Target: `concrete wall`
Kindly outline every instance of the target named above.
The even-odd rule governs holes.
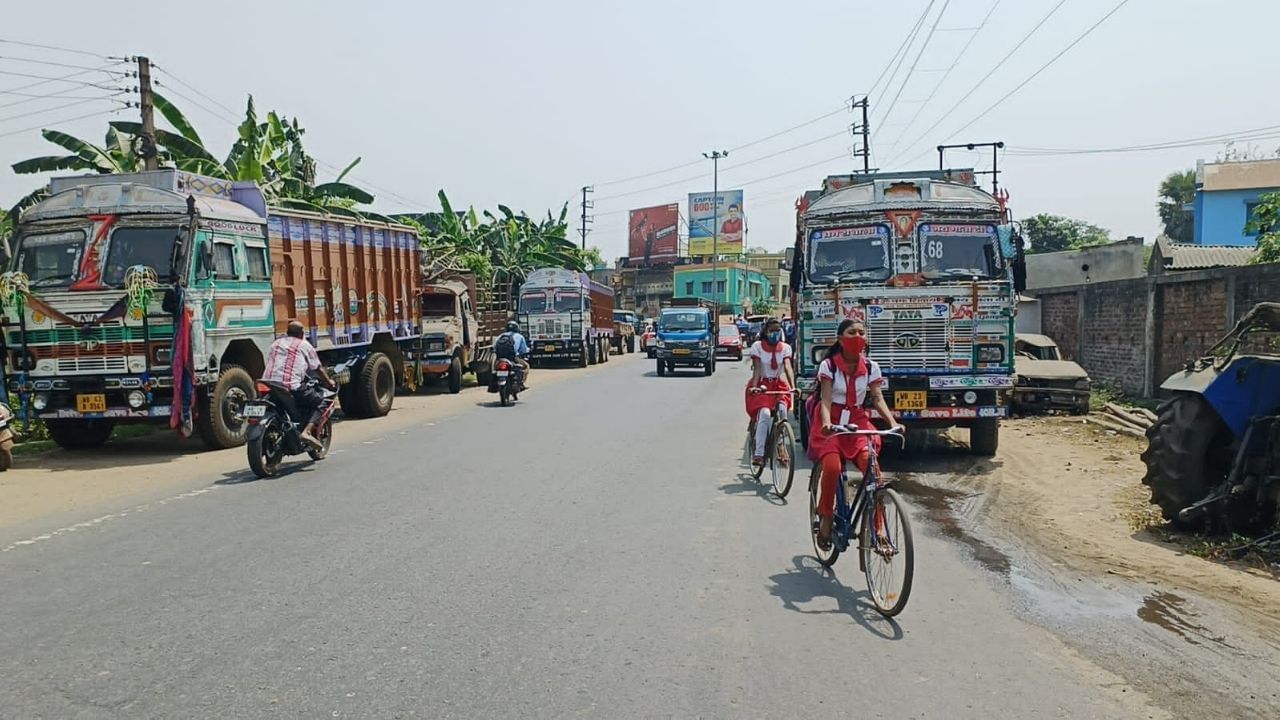
[[[1079,362],[1094,380],[1114,385],[1135,396],[1153,396],[1162,382],[1189,361],[1200,357],[1258,301],[1280,301],[1280,263],[1169,274],[1131,280],[1043,289],[1035,293],[1041,304],[1041,331],[1057,341],[1065,357]]]
[[[1024,300],[1020,299],[1017,308],[1017,313],[1015,319],[1015,332],[1041,334],[1041,302],[1029,298]]]
[[[1195,244],[1212,245],[1255,246],[1257,240],[1256,235],[1245,234],[1244,229],[1249,219],[1249,204],[1257,202],[1261,194],[1276,191],[1275,187],[1254,189],[1212,191],[1199,190],[1193,203],[1194,221],[1194,240]]]
[[[1101,246],[1062,252],[1029,254],[1026,258],[1028,290],[1079,284],[1104,282],[1142,277],[1146,274],[1142,239],[1135,238]],[[1087,264],[1088,271],[1081,269]]]

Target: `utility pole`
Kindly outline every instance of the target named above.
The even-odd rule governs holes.
[[[861,146],[855,145],[852,155],[855,159],[861,157],[863,161],[863,174],[869,174],[871,170],[869,166],[870,148],[869,101],[868,96],[863,96],[862,99],[853,101],[850,109],[861,109],[861,122],[852,124],[849,131],[856,136],[860,134],[862,141]]]
[[[581,226],[579,230],[581,238],[581,247],[584,254],[586,250],[586,238],[589,232],[587,225],[594,220],[588,216],[587,211],[594,207],[594,203],[588,199],[588,195],[594,192],[593,186],[582,186],[581,217]]]
[[[140,103],[142,130],[142,140],[140,154],[144,161],[144,170],[151,171],[159,169],[155,135],[153,91],[151,77],[151,66],[148,58],[143,56],[136,57],[140,96]]]
[[[713,160],[713,196],[712,200],[713,208],[713,295],[718,305],[720,302],[720,293],[718,287],[718,237],[720,227],[718,221],[718,160],[728,156],[728,150],[722,150],[709,153],[703,153],[704,157]]]

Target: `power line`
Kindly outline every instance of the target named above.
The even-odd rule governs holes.
[[[218,119],[235,127],[239,125],[238,121],[210,108],[206,105],[183,93],[175,87],[161,83],[157,78],[155,81],[156,86],[164,88],[166,95],[171,94],[191,104]]]
[[[16,95],[25,98],[10,103],[0,104],[0,109],[3,109],[42,100],[65,99],[69,100],[86,99],[91,99],[102,96],[69,95],[69,93],[81,92],[81,88],[70,88],[57,93],[42,94],[10,92],[9,94]],[[116,88],[116,90],[124,92],[134,92],[129,88]]]
[[[0,123],[64,109],[83,105],[104,100],[110,100],[120,95],[125,94],[126,90],[114,93],[87,99],[80,100],[53,107],[31,111],[4,117],[0,117]]]
[[[736,152],[768,141],[811,125],[848,110],[847,102],[838,109],[817,117],[805,122],[745,144],[730,148],[728,152]]]
[[[104,115],[119,113],[120,108],[113,108],[115,109],[101,110],[87,114],[43,124],[17,130],[0,133],[0,138],[8,137],[35,130],[40,130],[52,125],[62,124]]]
[[[100,89],[108,90],[113,89],[109,87],[95,83],[77,80],[71,80],[64,77],[51,77],[4,70],[0,70],[0,75],[5,75],[17,77],[33,78],[42,81],[40,84],[51,82],[62,82]],[[91,69],[80,72],[80,74],[96,71]]]
[[[1061,0],[1033,27],[1032,27],[1007,54],[1003,57],[962,97],[940,116],[936,122],[912,141],[904,146],[904,150],[893,157],[888,164],[895,164],[899,158],[931,133],[980,88],[1042,27],[1046,24],[1049,19],[1065,4],[1066,0]]]
[[[1254,129],[1153,143],[1102,148],[1055,148],[1017,147],[1007,148],[1010,154],[1023,157],[1034,157],[1105,154],[1152,151],[1209,145],[1238,140],[1262,140],[1280,137],[1280,124]]]
[[[106,59],[106,56],[94,52],[76,49],[49,45],[6,39],[0,38],[0,44],[9,44],[35,48],[58,51],[95,57]]]
[[[877,78],[867,92],[867,96],[874,94],[877,88],[896,59],[907,50],[910,41],[914,36],[917,27],[923,22],[932,3],[925,9],[904,38],[902,42],[881,71]]]
[[[848,158],[845,154],[841,154],[802,166],[745,182],[735,184],[739,187],[747,187],[757,183],[791,174],[825,164]]]
[[[123,64],[118,61],[113,63],[109,63],[93,70],[84,70],[58,77],[52,78],[5,90],[0,90],[0,94],[19,94],[18,91],[26,90],[53,82],[65,81],[94,72],[106,72],[108,68],[114,67]],[[126,72],[126,77],[131,76]]]
[[[65,68],[86,70],[93,71],[97,69],[92,67],[76,64],[72,64],[29,58],[14,56],[0,55],[0,60],[5,60],[47,66]]]
[[[941,10],[918,52],[909,70],[885,113],[881,118],[881,122],[886,121],[891,115],[905,88],[916,71],[920,60],[936,32],[938,27],[950,4],[950,0],[945,0]]]
[[[906,47],[902,53],[891,60],[892,70],[880,95],[876,96],[876,103],[878,107],[880,101],[893,85],[900,69],[905,62],[907,56],[926,20],[929,12],[935,4],[935,0],[931,0],[914,24],[908,37]],[[881,116],[877,122],[883,121],[885,117]]]
[[[178,83],[208,101],[216,105],[233,116],[237,115],[238,111],[231,108],[223,104],[216,99],[204,93],[165,68],[155,65],[151,66],[159,70]]]

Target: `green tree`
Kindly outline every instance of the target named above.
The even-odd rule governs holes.
[[[1042,213],[1022,220],[1023,233],[1028,242],[1027,253],[1042,253],[1063,251],[1105,244],[1110,242],[1109,231],[1084,221],[1067,217]]]
[[[584,260],[588,269],[593,269],[607,264],[604,259],[599,248],[595,246],[591,246],[582,253]]]
[[[1164,227],[1164,234],[1176,243],[1193,243],[1194,232],[1193,215],[1183,208],[1194,200],[1196,191],[1196,179],[1194,169],[1169,174],[1160,184],[1159,193],[1158,212]]]
[[[1280,263],[1280,191],[1261,195],[1251,218],[1246,226],[1246,233],[1257,234],[1257,250],[1250,262],[1257,264],[1266,263]]]

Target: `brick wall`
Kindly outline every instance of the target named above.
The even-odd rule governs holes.
[[[1038,296],[1041,306],[1041,322],[1042,332],[1055,340],[1058,344],[1065,359],[1075,360],[1079,343],[1078,321],[1079,317],[1078,304],[1078,293],[1074,291],[1055,294],[1045,294]]]
[[[1085,304],[1082,351],[1078,362],[1089,370],[1091,378],[1119,387],[1127,394],[1141,395],[1144,389],[1145,357],[1144,339],[1146,319],[1147,287],[1145,283],[1123,281],[1097,284],[1089,287],[1083,294]]]
[[[1159,286],[1156,295],[1156,338],[1155,375],[1158,383],[1183,367],[1187,362],[1202,356],[1228,330],[1228,316],[1225,279],[1220,277],[1202,281],[1182,282]]]

